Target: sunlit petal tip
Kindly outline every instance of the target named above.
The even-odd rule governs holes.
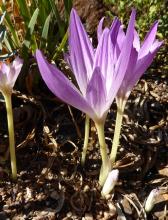
[[[99,22],[97,30],[97,36],[98,42],[100,40],[103,30],[103,24],[105,17],[103,17]]]

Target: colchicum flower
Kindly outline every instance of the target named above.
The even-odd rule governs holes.
[[[94,121],[96,126],[100,145],[100,149],[102,160],[102,165],[99,180],[102,186],[108,174],[111,169],[106,147],[104,133],[104,125],[107,113],[119,89],[127,69],[132,48],[134,33],[135,11],[133,9],[131,16],[125,37],[124,42],[119,54],[115,54],[119,52],[119,51],[115,42],[119,32],[118,26],[113,23],[111,29],[106,28],[102,31],[97,48],[94,49],[80,20],[75,10],[73,8],[70,16],[69,39],[69,56],[67,56],[67,60],[73,72],[79,88],[78,88],[55,66],[48,63],[40,50],[36,50],[36,57],[41,75],[48,87],[56,96],[68,104],[73,106],[83,112]]]
[[[11,98],[12,92],[14,85],[22,67],[23,63],[21,59],[17,57],[11,64],[7,64],[3,62],[1,62],[0,67],[0,90],[2,93],[4,97],[6,106],[7,116],[8,125],[9,139],[9,145],[11,162],[12,176],[13,180],[17,178],[17,169],[16,162],[15,147],[14,128],[13,121],[12,102]]]
[[[117,107],[117,114],[116,123],[113,141],[112,149],[110,157],[112,163],[114,163],[116,158],[117,150],[119,143],[119,139],[122,122],[123,115],[125,106],[132,89],[146,70],[151,64],[153,60],[154,57],[161,46],[163,42],[159,42],[156,38],[156,34],[157,30],[158,22],[155,22],[148,33],[147,34],[141,46],[138,34],[135,29],[134,32],[134,38],[131,50],[131,53],[129,61],[125,75],[123,79],[116,97]],[[125,43],[125,40],[126,36],[121,26],[117,20],[116,25],[119,26],[119,32],[116,39],[118,47],[117,46],[118,52],[115,54],[120,54],[121,51]],[[101,25],[99,28],[99,34],[101,31]],[[114,35],[111,35],[112,38],[114,38]]]

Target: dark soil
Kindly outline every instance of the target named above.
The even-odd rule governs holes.
[[[42,82],[41,93],[26,95],[17,91],[13,93],[13,107],[15,124],[17,160],[18,168],[18,178],[16,182],[12,181],[10,177],[10,169],[9,156],[7,161],[3,162],[4,155],[8,156],[8,142],[6,118],[6,113],[4,103],[1,99],[0,112],[0,213],[0,219],[26,220],[30,219],[37,220],[51,220],[58,219],[63,220],[80,219],[84,220],[99,219],[115,219],[119,220],[144,219],[152,220],[157,219],[164,220],[168,219],[168,103],[168,78],[165,54],[167,49],[167,41],[163,47],[153,65],[142,78],[132,92],[126,107],[123,123],[119,149],[116,163],[114,167],[120,170],[120,175],[118,183],[113,193],[104,198],[101,195],[101,188],[98,183],[98,178],[101,162],[95,127],[91,123],[91,132],[89,142],[89,148],[85,168],[81,167],[80,162],[84,132],[84,116],[77,110],[62,103],[52,96]],[[100,18],[104,13],[104,9],[98,1],[85,1],[84,5],[82,0],[74,3],[87,26],[87,30],[94,36],[94,31]],[[116,104],[114,103],[108,115],[105,131],[107,145],[110,151],[114,129],[116,113]],[[144,210],[144,204],[146,199],[150,192],[153,188],[158,188],[161,192],[151,213],[146,214]]]

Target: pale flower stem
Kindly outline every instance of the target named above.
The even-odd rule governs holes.
[[[104,128],[104,123],[95,123],[98,135],[99,142],[100,146],[100,151],[102,160],[102,164],[99,177],[99,182],[102,187],[104,183],[111,168],[109,161],[109,158],[107,154],[107,149],[105,141]]]
[[[13,119],[12,104],[11,98],[11,94],[3,94],[5,99],[7,115],[8,126],[9,138],[9,147],[10,151],[11,165],[12,174],[12,178],[15,179],[17,178],[17,170],[16,161],[15,146],[14,129]]]
[[[117,115],[116,119],[115,128],[113,140],[111,152],[110,156],[110,160],[112,164],[115,163],[116,159],[117,152],[119,144],[120,133],[121,131],[123,117],[125,105],[123,104],[121,108],[119,106],[117,109]]]
[[[85,122],[85,132],[84,143],[83,148],[81,161],[81,165],[84,166],[86,157],[86,154],[88,146],[89,133],[90,125],[90,119],[88,115],[86,115]]]

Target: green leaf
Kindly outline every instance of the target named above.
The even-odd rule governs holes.
[[[67,18],[68,20],[72,7],[72,0],[64,0],[64,5]]]
[[[63,31],[65,30],[64,23],[62,21],[57,8],[54,0],[49,0],[50,4],[52,8],[53,12],[58,24],[59,32],[60,36],[63,37],[65,32]]]
[[[55,50],[53,57],[53,60],[55,60],[61,52],[61,50],[62,52],[64,48],[68,38],[68,30],[67,30],[58,48],[56,48],[56,52]]]
[[[42,38],[46,40],[47,40],[48,35],[49,27],[51,17],[51,13],[50,15],[47,16],[49,17],[47,17],[45,22],[44,25],[42,32]]]
[[[39,9],[37,7],[33,14],[33,16],[32,16],[28,25],[28,28],[25,39],[23,43],[25,47],[23,47],[23,56],[26,56],[26,53],[28,53],[27,48],[28,50],[30,46],[31,46],[31,47],[33,50],[34,51],[37,47],[36,39],[34,35],[33,34],[34,29],[37,19],[39,13]],[[31,43],[31,42],[32,41],[34,42]],[[32,43],[31,44],[31,45],[29,44]]]

